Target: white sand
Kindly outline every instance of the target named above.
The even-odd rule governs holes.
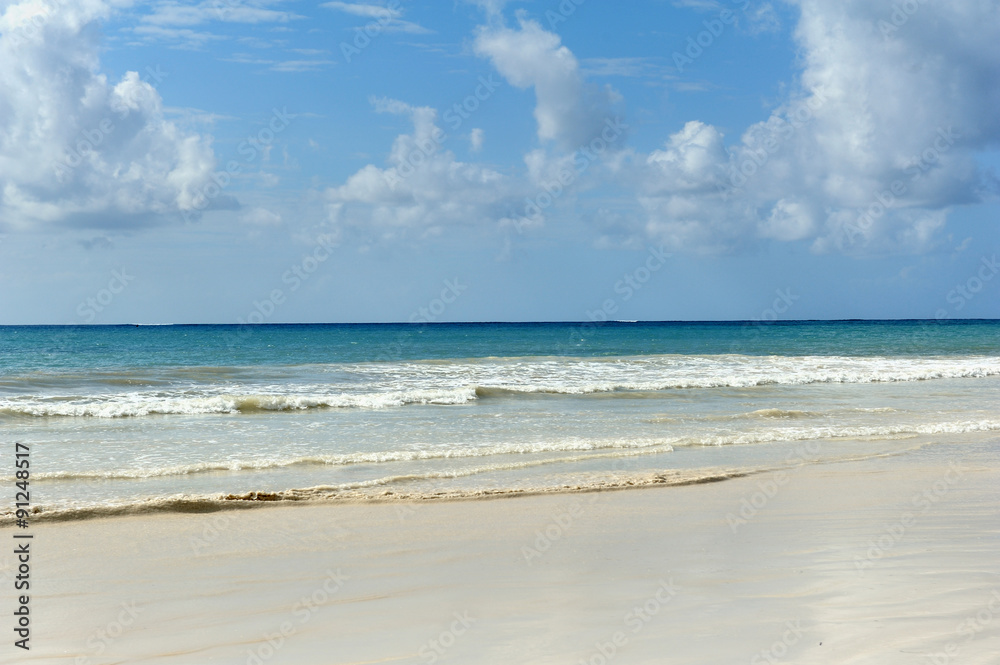
[[[968,470],[949,476],[941,462],[911,457],[805,467],[792,472],[756,515],[734,533],[726,514],[735,515],[773,475],[701,485],[585,494],[417,504],[278,506],[211,514],[127,517],[33,526],[32,650],[27,655],[6,643],[0,650],[2,662],[95,664],[102,663],[470,663],[950,663],[1000,663],[1000,475],[990,457],[962,455]],[[10,591],[4,593],[3,632],[12,643]],[[936,497],[926,508],[913,503],[924,490]],[[526,560],[524,548],[538,548],[539,556]],[[883,550],[870,548],[882,536]]]

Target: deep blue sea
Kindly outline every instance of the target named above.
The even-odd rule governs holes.
[[[5,439],[32,445],[34,501],[47,514],[84,515],[170,508],[185,510],[253,492],[294,499],[472,495],[650,483],[684,483],[790,465],[902,454],[957,441],[993,441],[1000,433],[1000,321],[847,322],[446,324],[83,326],[0,327],[0,423]]]

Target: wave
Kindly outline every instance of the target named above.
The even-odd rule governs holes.
[[[85,417],[114,418],[174,414],[228,414],[304,410],[316,408],[364,408],[375,409],[412,404],[429,404],[448,405],[463,404],[476,398],[474,388],[453,390],[423,390],[365,394],[348,394],[344,393],[329,395],[261,394],[227,395],[188,397],[154,396],[137,393],[92,397],[8,399],[0,401],[0,414],[43,417]]]
[[[903,424],[876,426],[833,426],[791,427],[734,433],[727,433],[697,437],[682,437],[671,442],[674,447],[689,446],[715,446],[772,443],[811,440],[853,439],[873,440],[906,438],[923,435],[956,434],[995,431],[1000,431],[1000,421],[962,421],[916,424]]]
[[[440,472],[394,476],[335,486],[321,486],[273,491],[263,490],[216,494],[178,494],[166,497],[126,499],[103,503],[35,506],[31,521],[74,521],[94,518],[161,513],[213,513],[226,510],[249,509],[270,504],[338,502],[342,503],[403,502],[442,500],[466,500],[511,498],[549,494],[589,493],[659,487],[675,487],[720,482],[811,464],[831,464],[896,456],[916,449],[910,449],[811,460],[794,460],[778,465],[760,465],[748,467],[717,467],[622,473],[592,472],[588,474],[574,474],[569,481],[522,487],[489,487],[407,491],[393,485],[402,481],[421,480],[443,477]],[[0,513],[0,527],[12,525],[16,518],[10,511]],[[482,472],[483,468],[466,470],[465,475]]]
[[[39,472],[31,474],[34,481],[57,480],[79,480],[144,479],[156,477],[218,472],[259,471],[296,466],[347,466],[363,464],[379,464],[433,460],[486,458],[507,455],[534,455],[560,452],[619,451],[619,455],[627,455],[631,451],[671,452],[671,444],[677,438],[635,439],[591,439],[571,438],[553,442],[505,443],[472,448],[433,450],[414,450],[361,452],[333,455],[312,455],[280,459],[244,459],[224,460],[166,467],[146,467],[103,471],[57,472]],[[544,463],[580,461],[598,456],[549,459]],[[0,480],[12,480],[12,478],[0,476]]]
[[[799,420],[825,418],[841,415],[852,415],[868,413],[897,413],[899,410],[889,407],[875,407],[873,408],[845,408],[826,411],[811,411],[791,409],[771,408],[759,409],[754,411],[734,414],[703,414],[684,416],[660,416],[646,419],[642,422],[653,424],[667,424],[689,422],[725,422],[743,420]]]
[[[96,373],[93,380],[105,388],[96,391],[78,374],[62,383],[59,374],[5,379],[0,387],[7,396],[0,399],[0,414],[43,417],[56,416],[111,418],[163,414],[225,414],[333,408],[375,409],[412,405],[458,405],[478,400],[511,399],[535,395],[586,395],[610,397],[662,397],[676,390],[754,388],[764,386],[797,386],[828,383],[860,384],[999,377],[1000,356],[921,358],[882,357],[666,356],[603,358],[499,358],[393,363],[367,363],[270,367],[255,380],[253,368],[174,368],[132,372],[127,376]],[[77,391],[67,394],[65,387],[74,386]],[[760,416],[794,418],[790,415]]]
[[[771,358],[764,360],[751,357],[732,357],[729,361],[715,360],[697,363],[689,359],[675,364],[632,361],[623,363],[611,370],[591,360],[581,361],[578,367],[557,368],[524,367],[520,377],[510,377],[504,382],[485,382],[475,385],[479,397],[500,397],[523,393],[584,394],[620,392],[654,392],[675,389],[723,388],[748,388],[772,385],[796,386],[827,383],[863,384],[868,383],[887,383],[1000,376],[1000,359],[940,359],[936,362],[923,360],[836,358]]]
[[[230,472],[254,472],[301,466],[333,466],[372,465],[440,460],[467,460],[506,456],[532,456],[534,460],[512,463],[511,468],[524,468],[538,464],[554,464],[606,457],[621,457],[665,453],[687,447],[713,447],[807,441],[860,440],[870,441],[907,439],[925,435],[954,434],[1000,431],[1000,421],[985,420],[875,426],[834,426],[786,427],[740,432],[707,433],[697,436],[598,439],[568,438],[555,441],[509,442],[477,447],[413,450],[397,450],[302,456],[285,458],[229,459],[160,467],[139,467],[103,470],[37,472],[31,475],[36,482],[94,480],[138,480],[161,477]],[[568,452],[591,453],[587,456],[555,457],[538,460],[537,456]],[[464,473],[464,470],[445,470],[444,474]],[[0,482],[13,480],[13,476],[0,476]]]

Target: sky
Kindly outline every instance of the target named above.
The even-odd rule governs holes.
[[[1000,179],[1000,0],[631,0],[306,2],[291,0],[75,0],[0,0],[0,324],[225,323],[445,321],[731,320],[882,318],[1000,318]]]

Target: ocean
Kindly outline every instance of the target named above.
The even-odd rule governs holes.
[[[210,510],[236,500],[320,501],[481,496],[707,482],[767,471],[877,456],[920,455],[958,442],[996,449],[1000,433],[1000,321],[843,321],[750,323],[552,323],[96,326],[0,326],[0,430],[10,455],[3,480],[14,482],[14,441],[30,445],[32,504],[42,517],[69,519],[132,512]]]

